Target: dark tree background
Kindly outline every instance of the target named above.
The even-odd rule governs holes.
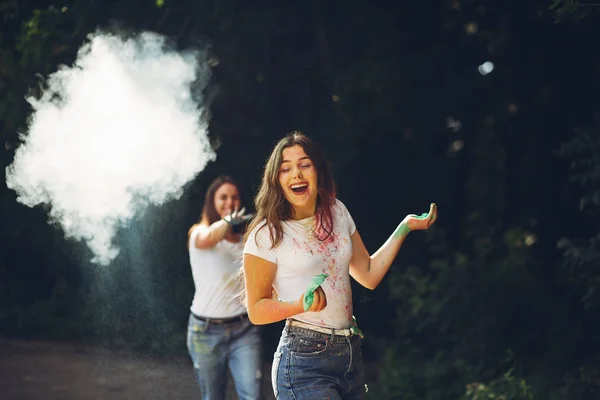
[[[181,199],[148,211],[119,233],[122,255],[107,269],[90,264],[85,245],[64,240],[61,230],[48,225],[44,209],[23,207],[4,184],[0,189],[0,332],[9,336],[59,339],[164,354],[185,353],[185,326],[193,290],[185,246],[187,229],[199,216],[206,186],[217,173],[230,173],[241,181],[248,206],[257,188],[263,164],[274,142],[293,128],[306,132],[325,148],[334,166],[340,199],[349,207],[368,249],[375,252],[406,213],[421,213],[435,200],[441,216],[433,230],[411,235],[386,278],[375,292],[354,286],[355,313],[366,336],[365,355],[378,380],[369,384],[374,399],[591,399],[600,397],[600,225],[600,134],[599,129],[600,55],[595,46],[600,33],[599,6],[585,1],[443,0],[433,2],[210,0],[109,0],[65,1],[0,0],[0,165],[9,166],[31,110],[23,97],[37,92],[45,77],[61,64],[71,64],[79,47],[97,27],[126,34],[148,29],[167,35],[177,47],[209,46],[215,66],[207,94],[211,102],[210,136],[217,147],[217,159],[187,188]],[[266,357],[271,357],[282,325],[265,326]],[[477,68],[486,61],[494,63],[494,71],[483,76]]]

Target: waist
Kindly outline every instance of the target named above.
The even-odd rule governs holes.
[[[349,337],[354,335],[353,331],[349,328],[345,329],[326,328],[303,322],[289,318],[291,319],[287,319],[285,324],[286,328],[290,327],[294,327],[329,335],[333,335]]]
[[[226,324],[238,322],[243,322],[249,319],[247,313],[240,314],[232,317],[222,318],[218,318],[206,317],[200,316],[192,312],[192,316],[197,320],[212,324]]]

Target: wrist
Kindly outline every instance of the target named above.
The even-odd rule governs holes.
[[[292,309],[293,314],[292,316],[300,314],[305,312],[303,302],[303,298],[299,301],[291,302],[290,303],[293,307],[293,311]]]
[[[394,232],[394,237],[403,237],[407,236],[410,231],[408,224],[404,221],[400,223]]]

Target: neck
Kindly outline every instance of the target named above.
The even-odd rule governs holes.
[[[290,219],[296,220],[300,220],[308,218],[314,216],[316,212],[316,204],[313,205],[300,208],[292,208],[292,218]]]

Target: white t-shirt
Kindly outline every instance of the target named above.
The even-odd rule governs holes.
[[[273,283],[281,301],[298,301],[315,275],[324,273],[329,275],[321,285],[327,297],[327,307],[319,312],[306,312],[293,316],[294,319],[319,326],[337,329],[351,328],[353,311],[349,268],[352,252],[351,236],[356,229],[352,218],[344,204],[337,199],[332,207],[333,227],[332,238],[321,242],[313,233],[316,217],[312,217],[297,221],[292,220],[282,221],[283,239],[279,246],[272,249],[269,230],[264,224],[258,226],[250,232],[244,248],[244,253],[252,254],[278,265]]]
[[[243,245],[242,241],[233,243],[223,239],[212,248],[200,249],[194,246],[198,233],[209,228],[204,226],[196,226],[190,235],[189,250],[189,256],[195,287],[195,295],[190,309],[195,314],[202,317],[219,318],[226,318],[235,316],[245,313],[246,309],[241,302],[239,298],[241,283],[236,277],[241,266]]]

